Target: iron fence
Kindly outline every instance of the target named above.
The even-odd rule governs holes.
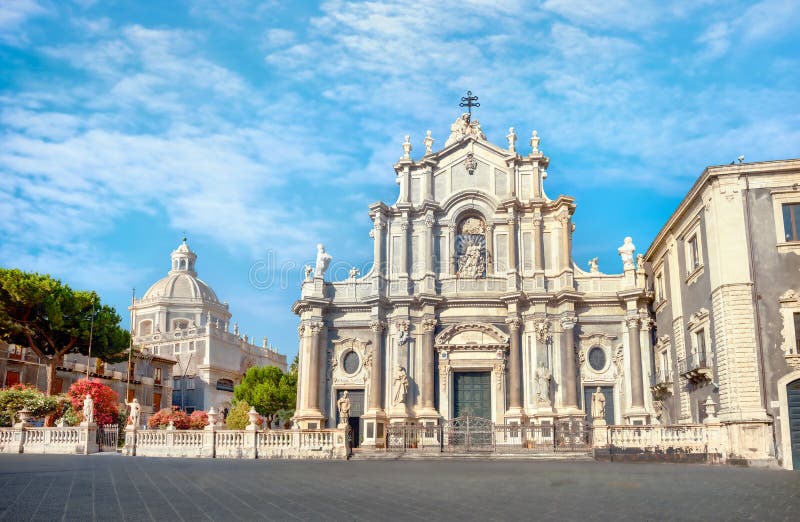
[[[591,449],[591,428],[585,422],[564,420],[551,424],[532,425],[498,424],[479,417],[466,416],[436,424],[423,425],[409,424],[395,424],[388,427],[386,447],[390,452],[429,454],[434,453],[467,454],[494,453],[557,453],[580,452],[589,453]]]
[[[99,425],[96,434],[99,451],[116,452],[120,438],[120,426],[117,424],[109,424],[105,425]]]

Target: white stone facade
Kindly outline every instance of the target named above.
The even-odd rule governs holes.
[[[577,267],[571,258],[574,200],[566,195],[551,199],[543,191],[549,159],[539,150],[539,138],[534,131],[529,155],[521,155],[515,145],[516,135],[510,130],[508,149],[488,143],[477,122],[465,116],[455,122],[444,149],[434,153],[428,133],[425,156],[414,160],[408,140],[403,145],[403,156],[394,167],[400,189],[398,200],[391,206],[379,202],[370,206],[375,261],[369,273],[334,282],[324,281],[325,261],[308,274],[293,310],[300,318],[300,386],[295,420],[304,428],[336,427],[336,396],[345,389],[350,391],[359,415],[359,441],[367,445],[380,444],[388,422],[433,423],[456,416],[467,399],[453,388],[467,386],[465,374],[476,377],[480,392],[490,397],[481,415],[499,424],[552,422],[559,417],[584,417],[584,390],[607,386],[615,423],[648,423],[653,409],[644,381],[650,364],[649,297],[642,267],[635,266],[626,240],[624,265],[617,260],[607,262],[624,269],[623,274],[603,274],[594,263],[588,273]],[[483,408],[486,399],[477,400],[472,406]]]
[[[135,299],[130,307],[134,343],[155,356],[170,357],[177,360],[172,372],[174,386],[172,404],[188,410],[216,408],[221,412],[231,407],[233,386],[240,383],[244,373],[251,366],[277,366],[283,371],[287,370],[286,356],[277,352],[264,338],[260,345],[256,345],[234,325],[231,333],[229,305],[220,302],[215,293],[207,284],[198,278],[195,269],[196,255],[184,241],[171,255],[172,262],[169,274],[151,286],[141,299]]]
[[[658,337],[665,340],[654,347],[653,390],[668,421],[690,424],[705,421],[704,403],[717,403],[729,458],[768,462],[776,460],[786,468],[800,469],[800,409],[788,407],[790,399],[800,403],[800,362],[797,357],[797,337],[800,324],[800,301],[795,298],[800,289],[800,159],[710,167],[706,169],[654,240],[645,257],[648,276],[656,297],[653,305]]]

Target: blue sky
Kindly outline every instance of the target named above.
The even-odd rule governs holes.
[[[604,0],[381,2],[253,2],[245,0],[171,1],[3,0],[0,11],[0,265],[52,273],[78,288],[94,288],[126,318],[132,286],[139,295],[169,269],[169,254],[185,232],[199,256],[197,271],[230,306],[244,334],[270,337],[282,353],[296,354],[296,320],[288,308],[298,295],[302,266],[314,258],[316,242],[324,242],[339,266],[368,265],[372,250],[367,205],[374,201],[394,202],[397,190],[392,165],[401,156],[403,135],[410,134],[417,157],[427,128],[441,147],[467,88],[481,98],[476,114],[489,140],[502,145],[509,126],[515,127],[523,149],[531,130],[538,129],[543,151],[552,159],[545,190],[552,197],[566,193],[577,198],[574,256],[580,265],[599,255],[601,270],[612,273],[622,268],[615,250],[629,234],[642,252],[705,166],[727,163],[743,153],[749,162],[800,156],[800,7],[791,0],[692,2]]]

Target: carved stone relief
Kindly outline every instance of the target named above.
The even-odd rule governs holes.
[[[371,341],[366,341],[353,338],[333,341],[333,347],[329,351],[329,375],[334,385],[348,384],[357,385],[363,385],[369,380],[369,369],[372,357]],[[348,362],[345,364],[346,357]]]

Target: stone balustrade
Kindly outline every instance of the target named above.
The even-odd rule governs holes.
[[[9,428],[0,428],[0,453],[58,454],[83,454],[96,453],[99,449],[97,442],[97,426],[60,427],[52,427],[42,428],[29,426]]]
[[[728,451],[726,425],[714,422],[702,424],[658,425],[642,425],[608,426],[596,424],[593,428],[593,444],[596,450],[608,449],[619,454],[654,454],[679,455],[702,454],[708,456],[710,461],[725,462]]]
[[[348,454],[345,429],[295,430],[229,430],[207,428],[203,430],[128,430],[126,434],[125,455],[175,457],[238,458],[255,458],[266,459],[273,458],[296,459],[346,459]]]

